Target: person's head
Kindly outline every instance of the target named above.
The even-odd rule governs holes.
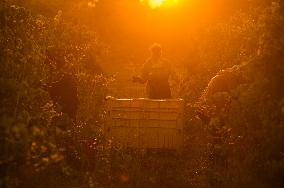
[[[162,49],[160,44],[155,43],[150,47],[151,55],[153,58],[157,58],[157,59],[161,57],[162,53]]]
[[[45,63],[50,65],[54,68],[58,70],[61,70],[66,64],[64,57],[64,53],[63,49],[53,46],[49,46],[46,50],[46,59]]]

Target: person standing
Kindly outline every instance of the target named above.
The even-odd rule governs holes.
[[[146,62],[143,67],[141,76],[133,76],[133,82],[137,82],[143,84],[147,83],[146,84],[146,89],[148,97],[148,98],[153,99],[167,99],[171,98],[171,92],[169,82],[169,78],[172,72],[171,67],[169,63],[166,59],[162,58],[162,49],[160,44],[158,44],[154,43],[150,48],[151,56],[146,61]]]
[[[59,108],[61,112],[67,114],[75,123],[79,104],[78,93],[77,89],[78,87],[77,83],[77,79],[75,75],[72,71],[67,65],[64,59],[64,54],[59,50],[57,50],[53,47],[49,47],[47,50],[46,63],[49,67],[52,74],[51,74],[53,78],[51,80],[56,80],[48,83],[47,90],[52,100]]]

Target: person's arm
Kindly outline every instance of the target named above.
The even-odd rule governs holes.
[[[180,81],[179,80],[179,78],[174,69],[173,65],[166,59],[167,60],[164,60],[168,68],[169,74],[169,75],[171,79],[172,80],[176,82]]]
[[[142,84],[146,83],[149,77],[150,65],[148,61],[143,65],[141,76],[133,76],[133,82],[137,82]]]
[[[142,71],[142,73],[141,78],[144,83],[147,82],[147,81],[149,78],[150,66],[151,68],[150,63],[148,60],[144,65]]]

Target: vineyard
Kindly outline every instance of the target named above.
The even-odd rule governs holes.
[[[104,187],[131,187],[175,188],[196,187],[223,188],[240,187],[279,188],[284,186],[284,4],[282,0],[218,0],[214,4],[205,0],[195,3],[183,0],[175,1],[167,0],[154,4],[147,1],[121,0],[69,0],[40,1],[26,0],[1,0],[0,5],[0,174],[0,187],[6,188],[69,187],[75,188]],[[147,94],[145,84],[132,83],[132,77],[141,73],[143,65],[148,56],[149,46],[156,42],[161,43],[163,55],[170,61],[172,76],[168,79],[173,99],[183,98],[182,152],[163,150],[149,150],[139,147],[126,147],[105,134],[109,113],[107,102],[116,98],[146,98]],[[152,146],[152,137],[144,137],[145,142]],[[146,108],[155,104],[145,99]],[[137,113],[132,107],[128,113]],[[165,118],[170,118],[172,114],[166,114]],[[64,88],[58,94],[57,88]]]

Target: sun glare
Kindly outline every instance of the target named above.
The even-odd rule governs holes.
[[[153,9],[160,7],[165,1],[166,0],[139,0],[142,2],[148,1],[149,6]]]

